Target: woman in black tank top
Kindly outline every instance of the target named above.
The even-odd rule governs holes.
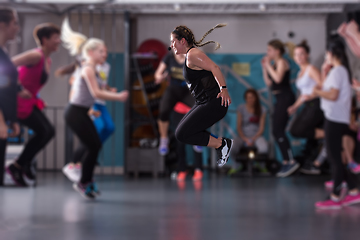
[[[288,62],[283,57],[285,50],[284,44],[280,40],[275,40],[269,41],[268,46],[267,54],[262,61],[263,77],[266,85],[269,86],[276,100],[272,117],[272,129],[273,135],[280,149],[283,159],[282,169],[277,174],[278,177],[287,177],[297,170],[300,166],[294,159],[289,141],[286,135],[286,128],[289,118],[287,110],[295,101],[295,97],[290,86],[290,67]],[[275,65],[270,65],[272,60]]]
[[[196,41],[191,30],[185,26],[179,26],[174,29],[171,34],[171,47],[176,54],[186,54],[184,69],[184,77],[190,91],[196,101],[195,105],[192,108],[184,117],[179,124],[176,131],[176,136],[178,140],[187,144],[212,147],[216,149],[218,153],[218,159],[217,163],[219,167],[223,166],[228,160],[233,140],[225,138],[218,138],[210,134],[207,129],[220,120],[226,115],[229,104],[231,104],[231,100],[227,90],[225,80],[219,67],[212,61],[201,51],[194,46],[200,47],[210,43],[216,43],[212,41],[202,43],[203,39],[216,28],[224,27],[224,24],[219,24],[207,32],[200,41]],[[221,46],[217,43],[216,50]]]

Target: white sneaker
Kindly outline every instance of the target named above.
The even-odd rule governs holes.
[[[217,163],[218,167],[220,167],[224,166],[227,162],[229,158],[232,146],[233,146],[233,139],[223,138],[223,142],[222,146],[216,149],[218,157]]]
[[[81,167],[79,165],[71,163],[67,163],[62,169],[63,174],[71,181],[75,183],[78,183],[80,181],[81,175]]]

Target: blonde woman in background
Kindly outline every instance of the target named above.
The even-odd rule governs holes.
[[[81,66],[80,76],[74,80],[70,101],[65,112],[65,120],[70,128],[81,141],[81,145],[76,151],[83,153],[80,159],[73,159],[73,162],[82,161],[81,179],[73,184],[73,188],[83,196],[88,199],[93,199],[100,194],[96,184],[93,179],[93,175],[99,152],[102,146],[102,142],[90,116],[88,114],[89,109],[92,107],[96,99],[125,102],[128,97],[128,91],[115,92],[106,90],[101,88],[102,80],[96,70],[96,66],[104,63],[107,57],[106,46],[102,40],[94,38],[89,38],[82,46],[82,57],[84,61]],[[71,36],[62,40],[70,46],[72,45]],[[75,154],[74,156],[80,156]]]

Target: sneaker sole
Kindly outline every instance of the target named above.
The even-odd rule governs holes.
[[[25,182],[28,186],[35,186],[36,184],[36,180],[33,180],[29,178],[28,178],[24,173],[23,178]]]
[[[314,206],[318,209],[325,210],[339,210],[343,207],[342,206],[338,206],[326,207],[322,207]]]
[[[13,175],[11,171],[7,168],[6,169],[6,173],[8,173],[15,184],[16,186],[21,187],[26,187],[28,186],[19,183]]]
[[[222,167],[223,166],[227,163],[230,156],[230,153],[233,146],[233,139],[230,139],[231,143],[231,144],[227,153],[225,157],[225,162],[221,164],[218,164],[218,167]]]
[[[301,168],[299,171],[304,174],[311,175],[317,175],[321,174],[321,171],[313,171]]]
[[[77,184],[75,182],[73,185],[73,189],[79,193],[80,193],[81,196],[88,200],[94,200],[95,198],[96,197],[92,198],[90,197],[85,194],[79,189]]]
[[[360,203],[360,199],[359,199],[345,203],[341,204],[344,206],[348,206]]]
[[[350,171],[354,174],[360,174],[360,171]]]
[[[328,186],[324,185],[325,188],[330,190],[331,188],[332,190],[333,186]],[[342,185],[342,188],[347,188],[347,185]]]
[[[289,169],[290,170],[286,172],[281,175],[281,177],[287,177],[294,173],[300,166],[299,164],[296,164],[293,168]]]
[[[63,174],[69,179],[67,180],[69,180],[74,183],[78,183],[80,181],[80,177],[79,179],[72,178],[70,175],[70,174],[67,173],[66,170],[62,169]]]

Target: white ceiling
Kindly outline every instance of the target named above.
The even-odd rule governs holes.
[[[49,12],[60,15],[65,13],[73,9],[77,9],[111,11],[128,11],[139,14],[231,14],[293,14],[339,13],[347,9],[354,9],[360,7],[360,0],[196,0],[105,0],[86,0],[82,1],[66,0],[0,0],[0,3],[6,3],[15,7],[19,12]]]

